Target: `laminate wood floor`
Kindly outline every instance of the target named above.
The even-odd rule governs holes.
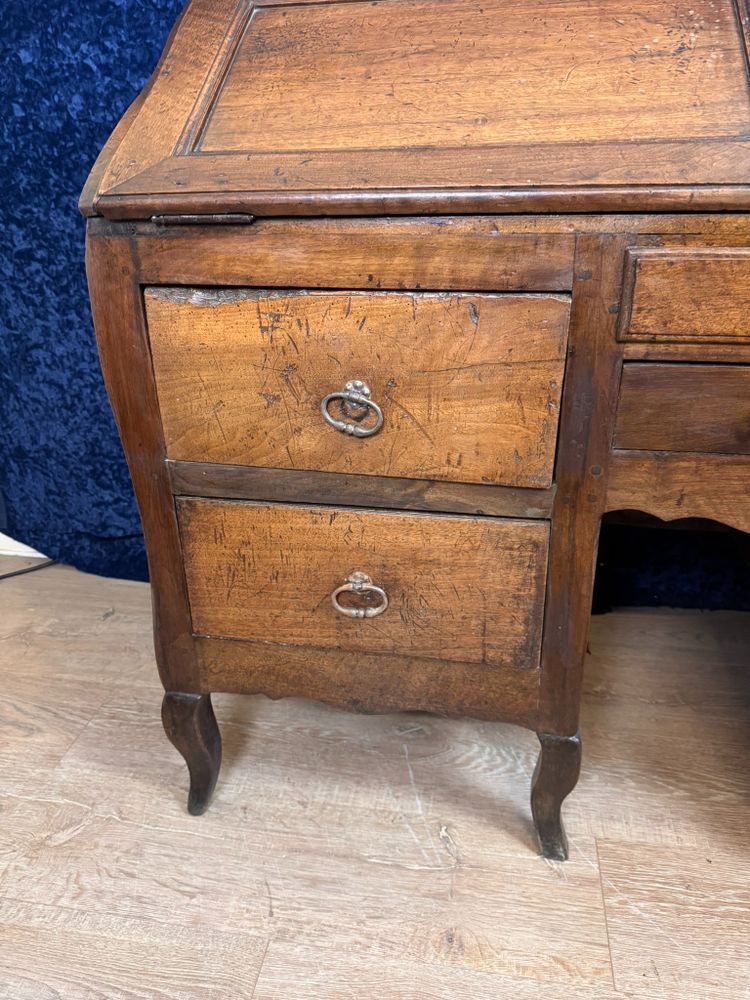
[[[565,807],[572,859],[564,865],[537,857],[530,824],[528,789],[537,749],[535,735],[506,725],[441,720],[417,714],[361,718],[312,703],[217,695],[214,706],[224,735],[225,760],[212,808],[200,819],[185,812],[186,770],[162,732],[159,717],[161,693],[151,650],[149,592],[145,585],[101,579],[56,566],[0,582],[0,996],[5,1000],[157,998],[161,1000],[537,1000],[748,1000],[750,996],[750,614],[622,610],[593,620],[583,716],[584,763],[580,785]]]

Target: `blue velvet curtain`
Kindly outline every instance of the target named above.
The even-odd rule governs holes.
[[[77,212],[77,200],[88,171],[110,131],[149,76],[183,0],[61,0],[56,5],[33,0],[0,0],[0,44],[3,48],[0,165],[3,244],[0,259],[0,530],[81,569],[107,575],[146,579],[146,567],[141,530],[127,471],[102,383],[88,308],[83,259],[84,224]],[[748,539],[613,527],[603,531],[598,590],[600,604],[666,604],[686,606],[747,607],[750,602]]]
[[[178,0],[63,0],[51,4],[34,0],[1,0],[0,43],[3,48],[0,162],[2,230],[0,289],[0,529],[55,558],[101,574],[146,579],[146,566],[139,520],[127,472],[101,378],[88,307],[84,268],[84,224],[77,211],[77,199],[90,167],[115,123],[146,81],[182,4]]]

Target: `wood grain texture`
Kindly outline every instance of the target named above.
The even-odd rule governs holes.
[[[637,990],[657,1000],[683,996],[688,983],[700,984],[700,996],[706,1000],[724,1000],[727,995],[741,997],[750,976],[750,959],[747,948],[747,930],[750,925],[750,863],[738,857],[730,861],[711,852],[676,851],[666,846],[652,848],[647,856],[640,857],[634,845],[604,841],[597,846],[607,911],[615,922],[610,937],[614,976],[619,988],[625,991]],[[685,940],[692,943],[685,951],[675,945]]]
[[[508,722],[533,728],[538,712],[540,673],[538,669],[518,669],[518,664],[488,668],[484,665],[416,656],[353,652],[348,648],[322,650],[318,647],[196,638],[196,656],[200,667],[199,690],[230,693],[262,694],[273,699],[303,697],[334,707],[364,714],[411,711],[430,712],[446,718],[466,718]]]
[[[197,284],[348,288],[357,289],[405,289],[487,291],[565,291],[571,287],[574,247],[573,220],[559,226],[550,221],[550,230],[517,218],[515,225],[501,218],[446,217],[421,219],[256,219],[252,226],[208,227],[158,227],[146,224],[137,227],[139,257],[144,278],[154,284]]]
[[[157,714],[162,692],[153,667],[148,586],[94,577],[59,566],[1,583],[3,607],[0,828],[0,987],[13,1000],[144,999],[150,992],[188,1000],[290,1000],[372,1000],[373,996],[439,1000],[745,1000],[748,976],[745,942],[750,678],[747,667],[750,615],[635,609],[594,617],[584,691],[585,758],[582,779],[565,807],[572,856],[564,866],[536,856],[527,793],[538,744],[532,733],[510,726],[409,715],[359,717],[305,701],[217,696],[213,699],[225,736],[225,768],[211,809],[199,820],[184,814],[184,766],[162,734]]]
[[[549,735],[572,736],[577,732],[583,664],[586,648],[600,520],[606,505],[608,467],[622,362],[615,340],[615,323],[622,290],[623,259],[628,237],[623,235],[600,236],[582,235],[577,238],[575,277],[569,338],[570,354],[567,363],[561,413],[562,434],[556,464],[556,494],[553,509],[545,613],[539,717],[536,729]]]
[[[158,194],[130,193],[108,193],[95,199],[96,214],[111,221],[142,222],[161,215],[215,216],[219,204],[227,214],[250,214],[257,218],[287,217],[294,218],[316,217],[322,212],[331,217],[470,215],[488,215],[526,213],[620,213],[731,212],[747,213],[750,208],[750,184],[707,184],[696,187],[684,185],[621,185],[538,187],[473,187],[466,189],[446,187],[428,190],[379,188],[326,191],[313,190],[251,191],[222,189],[220,198],[215,191],[185,191],[185,172],[175,171],[175,178],[165,168],[165,178],[156,170],[153,177],[144,177],[144,187],[167,188]],[[204,166],[197,181],[198,186],[210,184],[211,171]],[[565,150],[565,161],[569,161],[574,150]],[[457,172],[459,164],[454,164],[447,177]],[[586,163],[579,163],[579,174],[585,170]],[[539,151],[533,148],[528,154],[535,157]],[[678,155],[685,150],[673,149]]]
[[[735,207],[742,198],[750,157],[746,51],[733,0],[698,0],[690,6],[664,5],[657,10],[644,0],[625,10],[613,0],[601,0],[596,19],[582,0],[553,5],[541,15],[535,3],[467,5],[460,0],[445,0],[438,7],[423,1],[254,7],[233,0],[193,0],[131,127],[110,160],[93,199],[96,210],[117,217],[148,217],[153,195],[162,203],[161,211],[209,211],[220,201],[226,210],[268,214],[353,212],[359,214],[446,212],[450,198],[458,211],[486,212],[515,202],[525,210],[572,210],[584,195],[594,211],[709,205],[716,209]]]
[[[613,447],[622,449],[740,454],[750,455],[750,367],[666,364],[629,364],[624,365]]]
[[[94,221],[87,225],[86,265],[91,305],[104,381],[126,455],[139,509],[146,543],[153,602],[153,629],[158,669],[167,690],[190,690],[194,667],[189,614],[177,525],[166,466],[163,435],[143,313],[143,301],[137,277],[137,265],[126,233],[104,235]]]
[[[448,961],[443,964],[427,963],[408,958],[390,961],[379,969],[375,963],[362,963],[349,954],[332,954],[324,966],[316,959],[313,950],[290,943],[273,942],[269,948],[256,994],[256,1000],[279,1000],[304,988],[308,1000],[368,1000],[378,994],[403,1000],[542,1000],[623,1000],[624,995],[614,990],[603,974],[595,985],[593,976],[585,984],[555,981],[543,983],[526,975],[520,957],[517,968],[502,972],[470,968],[463,962]],[[457,928],[451,927],[445,934],[456,940]],[[465,937],[459,933],[458,940],[466,946]],[[545,953],[545,946],[541,944],[539,953]]]
[[[607,510],[634,509],[644,511],[665,520],[693,517],[709,518],[743,531],[750,531],[750,458],[743,456],[666,453],[629,451],[616,451],[613,455],[607,494]]]
[[[679,341],[675,342],[627,340],[622,342],[623,358],[627,361],[635,360],[650,361],[677,361],[724,364],[750,364],[750,340],[747,344],[707,342],[699,343]]]
[[[0,714],[0,772],[2,776],[2,796],[23,796],[41,773],[51,773],[91,721],[127,677],[127,684],[140,690],[159,684],[154,665],[150,593],[142,584],[88,577],[55,564],[33,573],[0,581],[3,621],[0,660],[4,677],[3,705]],[[0,833],[0,887],[3,870],[18,848],[17,841]],[[79,637],[74,654],[69,647],[74,636]]]
[[[729,214],[709,213],[697,208],[691,213],[665,213],[657,209],[644,213],[598,213],[593,209],[587,214],[561,212],[550,215],[511,213],[477,215],[448,213],[437,215],[405,217],[362,217],[276,218],[256,217],[251,226],[227,226],[217,230],[205,225],[158,225],[150,220],[131,220],[126,223],[129,233],[137,242],[142,264],[150,271],[161,264],[168,275],[171,261],[163,256],[164,244],[153,239],[159,237],[182,244],[179,260],[189,259],[196,237],[214,249],[224,247],[229,258],[228,241],[245,238],[245,243],[234,243],[246,253],[250,245],[247,240],[275,239],[280,256],[284,245],[283,234],[295,234],[304,251],[309,242],[304,237],[315,230],[329,246],[333,238],[345,238],[355,233],[373,238],[389,235],[443,234],[451,241],[460,234],[499,241],[499,245],[507,247],[504,236],[568,236],[589,233],[623,233],[636,237],[643,246],[695,246],[700,248],[750,245],[750,214],[738,210]],[[545,244],[553,253],[556,245],[559,249],[553,258],[561,263],[564,255],[571,269],[574,246],[563,240]],[[101,217],[96,224],[103,232],[118,231],[123,224]],[[169,283],[167,276],[151,281]],[[538,290],[566,290],[547,287]],[[158,253],[149,251],[150,244]],[[211,266],[211,253],[206,264]]]
[[[551,485],[566,346],[569,299],[561,296],[502,296],[446,294],[283,292],[151,288],[144,294],[167,453],[173,459],[543,488]],[[360,439],[341,433],[327,424],[320,413],[321,400],[355,378],[366,381],[384,416],[383,427],[371,437]],[[329,409],[333,418],[351,422],[350,411],[333,401]]]
[[[679,140],[745,136],[750,120],[746,65],[732,3],[699,2],[682,10],[635,2],[625,12],[619,4],[602,0],[598,19],[592,23],[589,4],[573,0],[546,8],[542,18],[535,3],[490,1],[479,7],[452,0],[435,5],[418,0],[395,3],[318,4],[297,9],[259,9],[242,40],[195,148],[203,153],[272,154],[358,151],[365,162],[368,151],[429,149],[433,156],[449,149],[464,151],[463,180],[471,184],[484,150],[510,146]],[[609,54],[606,64],[598,60],[603,49]]]
[[[466,518],[443,515],[402,514],[332,508],[178,499],[177,504],[194,631],[203,635],[367,653],[383,653],[531,669],[538,667],[549,526],[544,522]],[[329,595],[354,571],[364,572],[389,595],[390,606],[379,616],[363,620],[344,617],[333,608]]]
[[[625,340],[721,342],[736,342],[747,345],[750,339],[750,248],[718,248],[712,249],[676,248],[663,250],[647,249],[633,251],[628,262],[628,289],[619,336]]]
[[[678,215],[582,215],[461,217],[356,219],[340,218],[300,219],[256,219],[252,226],[158,226],[145,222],[125,224],[137,256],[142,284],[213,285],[219,286],[296,287],[489,291],[561,291],[570,290],[576,233],[625,233],[649,242],[698,240],[701,246],[750,240],[750,216],[740,214],[708,215],[698,213]],[[99,218],[88,223],[100,237],[122,235],[122,226]],[[676,345],[627,343],[624,350],[669,350]],[[711,351],[727,350],[727,345],[705,345]],[[750,350],[734,343],[729,350]],[[687,351],[696,345],[681,345]]]
[[[92,996],[132,1000],[139,1000],[151,993],[191,1000],[221,1000],[229,994],[237,1000],[254,1000],[254,986],[264,956],[265,941],[245,935],[209,935],[210,946],[201,930],[170,934],[146,921],[95,921],[68,911],[53,906],[35,909],[2,899],[0,909],[3,914],[3,955],[0,959],[0,986],[9,1000],[91,1000]],[[207,948],[212,946],[223,961],[220,969],[207,960]],[[148,993],[144,988],[144,979],[149,979]]]
[[[261,500],[354,506],[527,518],[548,518],[551,513],[555,490],[536,490],[528,488],[511,488],[410,479],[246,467],[170,460],[168,466],[172,488],[175,494],[212,498]]]

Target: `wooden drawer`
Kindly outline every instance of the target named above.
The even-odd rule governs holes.
[[[438,659],[493,667],[536,668],[539,663],[549,535],[549,522],[353,510],[349,509],[180,498],[177,505],[194,632],[201,635],[345,651]],[[335,609],[330,596],[355,572],[364,573],[387,594],[387,609],[373,617],[350,618]],[[345,592],[339,596],[342,606],[375,609],[383,603],[383,595]]]
[[[619,331],[620,339],[626,341],[701,343],[732,343],[750,346],[750,248],[637,248],[629,251],[626,258],[625,291]]]
[[[614,442],[615,448],[681,452],[750,454],[750,367],[734,365],[701,365],[654,363],[629,363],[624,366],[619,400]]]
[[[144,297],[168,458],[179,460],[546,488],[551,484],[567,341],[569,297],[564,295],[373,292],[321,292],[148,288]],[[353,437],[328,425],[321,412],[321,401],[354,379],[364,379],[383,414],[382,427],[370,436]],[[362,430],[374,427],[375,409],[357,409],[339,397],[328,404],[329,417]]]

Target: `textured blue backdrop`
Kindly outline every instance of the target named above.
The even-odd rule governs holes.
[[[145,578],[146,568],[138,515],[99,370],[88,307],[83,262],[84,223],[77,213],[77,200],[88,171],[114,124],[148,77],[181,6],[181,0],[60,0],[52,5],[35,0],[1,0],[0,43],[3,47],[0,164],[2,182],[0,274],[0,479],[7,520],[6,532],[58,559],[98,573]]]
[[[0,205],[3,241],[0,263],[0,502],[0,529],[55,558],[104,575],[146,578],[146,568],[139,518],[101,378],[88,308],[83,263],[84,225],[77,212],[77,199],[91,164],[115,123],[149,76],[183,0],[61,0],[53,5],[35,0],[0,0],[0,38],[3,99],[0,120]],[[749,606],[748,538],[612,528],[603,531],[597,603],[668,604],[711,607]]]

